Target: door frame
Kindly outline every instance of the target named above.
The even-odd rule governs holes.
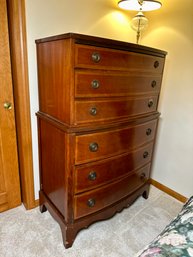
[[[38,201],[35,201],[34,190],[33,162],[32,153],[32,140],[31,127],[30,108],[29,85],[28,69],[27,50],[26,27],[25,4],[25,0],[7,0],[7,8],[9,28],[11,60],[12,69],[13,85],[14,96],[15,106],[16,126],[18,149],[19,167],[20,173],[21,193],[22,201],[26,209],[32,209],[38,205]]]

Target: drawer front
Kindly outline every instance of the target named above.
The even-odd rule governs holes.
[[[153,143],[151,143],[134,151],[128,153],[121,156],[109,159],[104,161],[98,162],[94,164],[81,166],[76,167],[75,172],[75,193],[79,193],[102,185],[103,184],[108,183],[122,176],[126,176],[129,173],[143,166],[151,161],[153,145]]]
[[[142,97],[134,98],[125,98],[117,100],[97,100],[93,101],[89,100],[85,101],[83,100],[79,101],[75,101],[75,123],[77,124],[102,121],[117,120],[123,119],[132,116],[146,114],[157,110],[158,95],[155,96]]]
[[[77,219],[97,211],[106,207],[114,203],[127,196],[139,188],[145,183],[146,183],[149,177],[150,165],[150,164],[135,172],[129,176],[115,183],[111,183],[110,185],[99,188],[98,189],[89,191],[89,192],[77,195],[74,198],[74,218]]]
[[[152,56],[144,54],[118,50],[114,50],[105,48],[89,46],[81,45],[75,45],[75,68],[92,68],[97,69],[120,70],[125,70],[148,71],[154,73],[162,73],[164,64],[164,58],[160,57]]]
[[[122,96],[126,96],[142,94],[152,94],[159,93],[161,84],[161,75],[141,75],[124,73],[116,72],[107,73],[104,71],[97,72],[87,71],[89,72],[81,71],[76,71],[75,76],[75,97],[99,97]]]
[[[120,129],[115,130],[111,130],[104,132],[89,134],[87,134],[76,136],[75,143],[75,164],[79,164],[88,162],[93,161],[128,152],[153,140],[154,138],[157,124],[157,120],[152,120],[154,121],[147,122],[136,126],[132,126]]]

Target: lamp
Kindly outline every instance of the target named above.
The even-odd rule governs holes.
[[[153,0],[122,0],[118,2],[118,6],[123,9],[137,11],[141,10],[142,7],[143,11],[151,11],[159,9],[162,5],[161,2]]]
[[[152,11],[158,9],[162,6],[161,2],[153,0],[121,0],[118,2],[118,6],[123,9],[135,11],[138,11],[137,15],[135,15],[131,22],[131,28],[137,31],[136,42],[138,45],[141,34],[142,30],[143,31],[147,28],[148,24],[148,20],[143,13],[143,11]]]
[[[131,28],[137,32],[136,38],[136,42],[138,45],[140,37],[141,36],[141,32],[145,30],[147,28],[148,24],[148,20],[145,16],[140,10],[134,17],[131,22]]]

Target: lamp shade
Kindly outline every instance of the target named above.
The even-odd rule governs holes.
[[[152,11],[158,9],[162,6],[161,2],[152,0],[122,0],[118,2],[118,6],[123,9],[137,11]]]

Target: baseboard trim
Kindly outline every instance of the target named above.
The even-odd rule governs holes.
[[[35,200],[35,207],[38,207],[39,205],[39,199]]]
[[[185,203],[186,202],[188,198],[187,198],[171,189],[160,183],[152,179],[150,179],[150,184],[151,184],[160,190],[164,192],[173,197],[181,202]]]

